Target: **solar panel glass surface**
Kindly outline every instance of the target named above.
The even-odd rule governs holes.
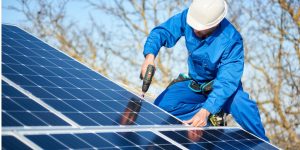
[[[160,125],[181,124],[178,120],[149,103],[145,101],[116,84],[99,74],[91,70],[80,63],[32,36],[25,32],[13,26],[3,25],[2,54],[3,59],[2,66],[4,76],[13,82],[17,84],[52,107],[82,126],[91,126],[138,125]]]
[[[23,94],[17,90],[13,87],[7,84],[6,82],[2,81],[2,126],[6,127],[7,126],[11,127],[14,126],[68,126],[69,124],[64,121],[54,114]]]
[[[7,135],[8,136],[2,136],[2,149],[7,150],[30,150],[32,149],[18,139],[16,137]]]
[[[164,139],[152,132],[148,131],[137,131],[135,132],[113,132],[91,133],[87,133],[65,134],[61,134],[39,135],[27,135],[27,137],[38,145],[45,149],[51,146],[56,149],[115,149],[168,149],[172,148],[179,149],[168,141]]]
[[[215,129],[203,130],[199,129],[195,130],[189,130],[167,131],[161,131],[161,133],[172,139],[177,142],[185,146],[186,148],[191,149],[209,149],[207,150],[214,149],[258,149],[256,150],[265,149],[270,150],[277,149],[277,148],[254,136],[244,131],[237,128],[230,128],[226,129]]]

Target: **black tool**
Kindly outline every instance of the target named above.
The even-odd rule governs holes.
[[[152,65],[148,65],[147,68],[144,78],[141,73],[140,75],[140,79],[143,80],[142,91],[143,92],[142,96],[144,97],[144,95],[148,90],[152,81],[152,79],[154,75],[155,71],[155,67]]]
[[[220,112],[214,115],[210,115],[209,118],[209,120],[208,120],[211,124],[213,126],[227,126],[227,120],[226,116],[227,118],[227,113],[225,113],[222,109]]]

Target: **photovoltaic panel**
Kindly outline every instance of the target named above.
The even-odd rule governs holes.
[[[276,150],[277,148],[254,136],[244,131],[237,128],[229,128],[227,129],[215,129],[203,130],[199,129],[189,130],[165,131],[161,131],[161,133],[172,139],[177,142],[189,149],[209,149],[207,150],[216,149],[255,149],[259,150],[263,149],[270,150]]]
[[[238,149],[243,150],[247,149],[256,150],[276,150],[279,149],[238,128],[222,128],[200,129],[175,129],[165,130],[155,129],[151,131],[147,130],[143,131],[135,130],[137,131],[93,131],[95,132],[87,131],[83,131],[79,132],[75,131],[67,131],[64,133],[58,132],[54,133],[42,131],[39,134],[28,132],[24,134],[26,138],[43,149],[119,149],[165,149],[169,150],[180,149],[187,149],[196,150],[200,149],[207,150],[225,150],[229,149],[231,150]]]
[[[60,134],[38,135],[27,135],[26,137],[38,145],[45,149],[51,146],[54,149],[179,149],[178,147],[173,145],[173,144],[152,132],[148,131],[137,131],[135,132],[111,132],[91,133],[87,133],[65,134]]]
[[[48,45],[16,27],[13,26],[3,25],[2,54],[2,61],[3,75],[7,78],[43,101],[55,109],[59,111],[80,125],[85,126],[92,126],[137,125],[160,125],[181,124],[177,119],[169,115],[121,87],[88,68]]]
[[[16,137],[8,135],[6,136],[2,136],[2,149],[5,150],[30,150],[32,149],[25,144],[16,138]]]
[[[52,113],[48,110],[43,107],[20,92],[13,87],[7,84],[6,82],[2,81],[2,126],[6,127],[7,126],[11,126],[9,127],[16,126],[69,126],[69,124],[64,121],[57,116]]]

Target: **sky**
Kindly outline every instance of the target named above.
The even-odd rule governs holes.
[[[16,12],[5,9],[6,8],[9,6],[13,6],[17,5],[17,2],[13,0],[2,0],[2,23],[16,24],[17,20],[18,20],[23,17],[25,17],[19,13],[16,13]]]
[[[84,26],[87,21],[88,23],[89,18],[89,14],[90,14],[99,18],[101,18],[101,22],[105,22],[104,21],[108,23],[110,22],[108,17],[102,13],[97,13],[97,11],[89,12],[93,9],[85,9],[88,7],[86,3],[81,1],[73,0],[71,0],[68,4],[66,10],[67,16],[73,16],[70,18],[75,19],[73,18],[77,19],[75,21],[79,23],[79,25]],[[2,0],[2,23],[13,24],[21,24],[25,17],[24,15],[15,11],[7,9],[8,7],[13,6],[20,6],[16,0]],[[34,3],[31,4],[34,5]]]

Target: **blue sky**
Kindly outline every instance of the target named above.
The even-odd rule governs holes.
[[[7,8],[9,6],[16,6],[17,4],[17,2],[13,0],[3,0],[2,3],[2,22],[5,23],[10,23],[12,24],[17,22],[17,20],[20,20],[18,19],[25,17],[19,13],[17,13],[14,11],[10,11],[4,8]]]
[[[82,1],[72,0],[68,3],[66,10],[67,16],[69,18],[75,19],[76,22],[83,26],[88,22],[89,18],[89,14],[98,18],[101,18],[101,22],[103,22],[103,20],[107,20],[105,21],[108,22],[109,18],[98,11],[90,11],[94,9],[86,9],[89,7],[86,2]],[[12,10],[8,10],[7,7],[14,6],[20,6],[17,0],[2,0],[2,23],[13,24],[20,24],[24,23],[25,16],[22,14]],[[32,5],[36,4],[35,3],[35,1],[31,1],[33,2]]]

